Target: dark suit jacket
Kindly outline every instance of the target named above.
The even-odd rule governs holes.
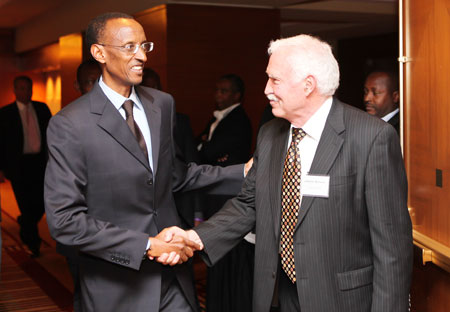
[[[45,196],[47,220],[51,234],[59,243],[78,248],[80,252],[80,275],[83,311],[107,312],[114,311],[159,311],[162,266],[155,261],[143,260],[149,236],[153,236],[166,227],[179,224],[179,217],[174,204],[173,191],[196,188],[213,184],[219,189],[226,182],[225,191],[242,186],[243,165],[228,168],[186,165],[175,158],[173,135],[175,115],[173,99],[170,95],[153,89],[136,86],[136,91],[143,105],[151,131],[151,140],[154,171],[150,169],[147,161],[135,138],[117,109],[109,101],[97,83],[91,91],[66,107],[53,117],[48,128],[49,160],[46,171]],[[184,264],[172,268],[192,308],[196,310],[195,292],[188,266]]]
[[[20,162],[23,151],[24,138],[22,122],[16,102],[14,102],[0,109],[0,154],[2,155],[0,159],[0,168],[4,173],[6,178],[13,179],[20,174],[21,166]],[[51,115],[50,111],[46,104],[41,102],[31,101],[36,114],[40,130],[41,140],[41,151],[39,156],[42,156],[42,171],[45,166],[46,156],[47,152],[46,143],[46,131]]]
[[[381,120],[335,100],[327,119],[309,174],[330,175],[329,198],[303,197],[294,236],[294,249],[297,281],[296,285],[301,312],[343,311],[366,312],[370,311],[389,312],[408,311],[408,295],[411,281],[412,261],[412,229],[407,207],[407,182],[398,137],[393,128]],[[281,187],[283,164],[286,154],[290,123],[282,119],[275,119],[261,128],[252,168],[246,178],[240,194],[228,203],[213,217],[195,229],[204,243],[208,261],[213,264],[242,239],[244,235],[256,225],[256,241],[253,303],[255,311],[269,311],[279,264],[280,218],[281,210]]]
[[[180,150],[181,158],[187,163],[199,163],[199,157],[189,118],[186,114],[176,113],[176,125],[174,133],[174,139],[176,144]],[[176,206],[182,222],[183,228],[192,228],[194,224],[195,211],[201,211],[200,203],[200,191],[194,191],[192,192],[178,192],[174,194]]]
[[[223,119],[218,124],[214,131],[210,141],[206,142],[203,142],[201,150],[199,152],[201,163],[224,166],[243,163],[247,162],[250,157],[251,141],[252,133],[250,121],[242,106],[240,105],[234,109]],[[215,118],[213,118],[199,137],[204,135],[208,136],[210,127],[215,120]],[[217,160],[225,156],[228,155],[226,162],[218,162]]]
[[[400,118],[400,114],[398,111],[392,118],[388,120],[388,123],[392,125],[395,129],[397,132],[397,134],[399,134]]]

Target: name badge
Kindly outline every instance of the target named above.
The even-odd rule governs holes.
[[[301,186],[303,196],[318,197],[329,198],[329,190],[330,176],[322,175],[310,175],[308,174],[302,177]]]

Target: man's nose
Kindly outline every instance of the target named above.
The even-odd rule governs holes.
[[[139,47],[139,48],[135,55],[135,58],[144,62],[146,62],[147,58],[147,54],[142,47]]]
[[[268,80],[266,84],[264,92],[266,96],[267,95],[273,93],[273,91],[272,87],[270,83],[270,80]]]

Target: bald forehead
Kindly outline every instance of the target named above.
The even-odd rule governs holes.
[[[382,86],[390,90],[393,90],[393,82],[391,77],[388,73],[382,72],[372,72],[366,79],[366,85],[369,84],[376,84],[380,86]]]
[[[115,38],[119,38],[130,35],[130,33],[134,33],[132,34],[146,37],[143,28],[138,22],[133,19],[121,18],[114,18],[116,19],[111,19],[106,22],[104,30],[100,35],[100,40],[104,39]]]

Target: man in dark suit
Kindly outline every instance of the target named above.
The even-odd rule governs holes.
[[[398,75],[388,71],[374,71],[367,76],[364,88],[364,102],[366,110],[368,113],[382,119],[392,125],[399,134],[400,112],[399,114],[399,90]]]
[[[250,121],[246,113],[241,104],[244,94],[245,89],[244,84],[241,78],[234,74],[229,74],[221,77],[217,82],[215,95],[216,109],[214,112],[214,116],[208,123],[206,127],[197,139],[199,146],[200,163],[224,166],[235,164],[244,163],[248,161],[250,157],[251,141],[252,130]]]
[[[17,219],[20,226],[20,237],[24,244],[31,250],[33,258],[39,256],[40,252],[41,239],[38,232],[38,224],[44,212],[43,188],[45,168],[47,159],[46,138],[46,129],[51,116],[50,110],[45,103],[32,101],[32,80],[26,76],[19,76],[14,79],[14,90],[16,101],[0,109],[0,154],[2,154],[0,168],[4,173],[5,177],[10,180],[21,214]]]
[[[332,97],[339,83],[339,68],[329,45],[311,36],[300,35],[271,42],[269,49],[270,58],[267,70],[268,80],[265,91],[276,119],[265,124],[260,131],[252,169],[248,173],[240,194],[225,205],[216,215],[187,233],[190,238],[204,244],[205,260],[210,264],[216,262],[252,228],[256,226],[256,238],[253,311],[269,311],[272,303],[278,304],[280,311],[318,312],[322,311],[357,312],[379,311],[388,312],[408,311],[408,298],[412,269],[412,229],[407,207],[407,183],[398,136],[390,125]],[[182,230],[172,228],[163,234],[180,233]]]
[[[215,190],[232,192],[242,184],[243,165],[228,168],[188,165],[177,160],[175,153],[173,131],[175,111],[173,98],[167,93],[137,85],[141,82],[146,55],[153,47],[153,43],[147,41],[142,26],[130,16],[122,13],[105,13],[93,19],[86,30],[87,43],[94,58],[100,63],[102,75],[91,91],[61,110],[50,122],[48,130],[49,159],[45,180],[45,199],[48,225],[52,236],[60,243],[77,248],[80,253],[80,275],[82,308],[84,312],[121,311],[198,311],[192,276],[185,263],[172,267],[163,265],[185,262],[198,245],[180,237],[175,241],[167,242],[158,233],[163,227],[180,224],[171,191],[209,186]]]

